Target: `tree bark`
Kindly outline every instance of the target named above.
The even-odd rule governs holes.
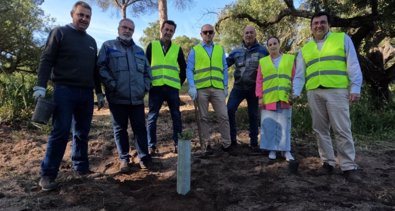
[[[162,25],[164,21],[168,20],[167,9],[167,0],[158,0],[158,4],[159,18],[160,22],[159,27],[161,28]]]

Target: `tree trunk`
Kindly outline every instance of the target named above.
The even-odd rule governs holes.
[[[167,0],[158,0],[158,5],[159,17],[160,23],[159,27],[161,27],[164,21],[168,20],[167,9]]]

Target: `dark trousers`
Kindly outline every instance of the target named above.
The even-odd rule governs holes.
[[[128,162],[130,157],[129,152],[129,138],[127,130],[128,128],[128,121],[130,121],[131,127],[133,132],[135,136],[135,144],[140,160],[149,160],[150,156],[148,155],[147,136],[145,122],[144,104],[138,105],[129,105],[117,104],[109,103],[109,107],[112,115],[113,128],[114,132],[114,137],[118,152],[120,160]]]
[[[157,120],[159,116],[160,109],[164,101],[166,101],[169,107],[172,120],[173,132],[172,137],[176,146],[178,141],[178,136],[182,131],[182,125],[180,107],[179,90],[168,86],[162,86],[158,87],[152,87],[149,93],[149,112],[147,118],[148,143],[148,145],[151,148],[156,147],[157,139],[156,133],[157,129],[156,124],[157,124]]]
[[[88,135],[90,130],[93,111],[93,90],[90,88],[84,88],[62,85],[56,85],[54,89],[54,101],[56,105],[53,115],[52,122],[52,129],[49,137],[45,156],[41,164],[41,176],[56,178],[58,173],[59,167],[65,151],[70,134],[70,129],[72,129],[72,162],[74,170],[83,172],[89,170],[88,151]]]
[[[249,124],[249,128],[250,146],[257,146],[258,142],[257,143],[258,135],[258,123],[259,119],[258,114],[259,116],[258,109],[258,99],[255,94],[255,89],[247,90],[232,89],[227,104],[230,128],[231,139],[232,143],[237,141],[236,139],[237,135],[236,114],[237,109],[241,102],[245,99],[247,100],[248,110]]]

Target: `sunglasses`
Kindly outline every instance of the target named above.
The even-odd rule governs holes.
[[[207,35],[210,34],[211,35],[215,32],[211,30],[209,31],[202,31],[202,33]]]

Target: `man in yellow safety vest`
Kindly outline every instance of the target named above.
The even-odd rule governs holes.
[[[209,141],[210,137],[209,114],[208,109],[209,103],[211,103],[218,119],[219,127],[218,129],[221,134],[222,140],[222,149],[230,153],[231,147],[230,132],[227,109],[225,100],[228,93],[228,70],[224,50],[222,46],[213,43],[213,39],[215,34],[213,25],[205,24],[201,29],[202,42],[192,48],[188,56],[187,63],[187,78],[189,86],[189,90],[188,92],[192,99],[197,102],[200,117],[201,119],[201,138],[204,146],[201,146],[204,153],[211,153],[210,150],[211,149]]]
[[[186,77],[185,74],[186,63],[182,49],[178,45],[171,42],[171,41],[176,29],[176,25],[174,21],[168,20],[161,25],[161,36],[160,40],[153,41],[148,46],[146,50],[146,55],[151,67],[153,80],[152,81],[152,87],[149,92],[149,112],[147,118],[147,129],[149,152],[152,156],[158,153],[157,147],[156,124],[159,114],[160,109],[164,101],[166,101],[169,107],[173,125],[173,130],[174,152],[177,153],[177,148],[178,136],[182,131],[181,113],[179,108],[180,106],[179,91]]]
[[[355,48],[349,36],[344,33],[329,32],[330,17],[328,13],[324,12],[319,12],[312,17],[311,22],[311,29],[313,37],[309,42],[304,45],[297,57],[297,61],[296,72],[293,85],[294,91],[294,97],[299,96],[305,83],[312,120],[313,130],[317,133],[319,151],[320,157],[323,162],[322,168],[319,170],[321,173],[330,174],[336,165],[336,159],[332,144],[330,128],[333,130],[336,143],[337,157],[341,171],[343,171],[345,178],[352,182],[360,182],[361,179],[357,170],[358,166],[355,162],[355,149],[351,129],[351,124],[349,110],[349,104],[359,99],[362,82],[362,75]]]

